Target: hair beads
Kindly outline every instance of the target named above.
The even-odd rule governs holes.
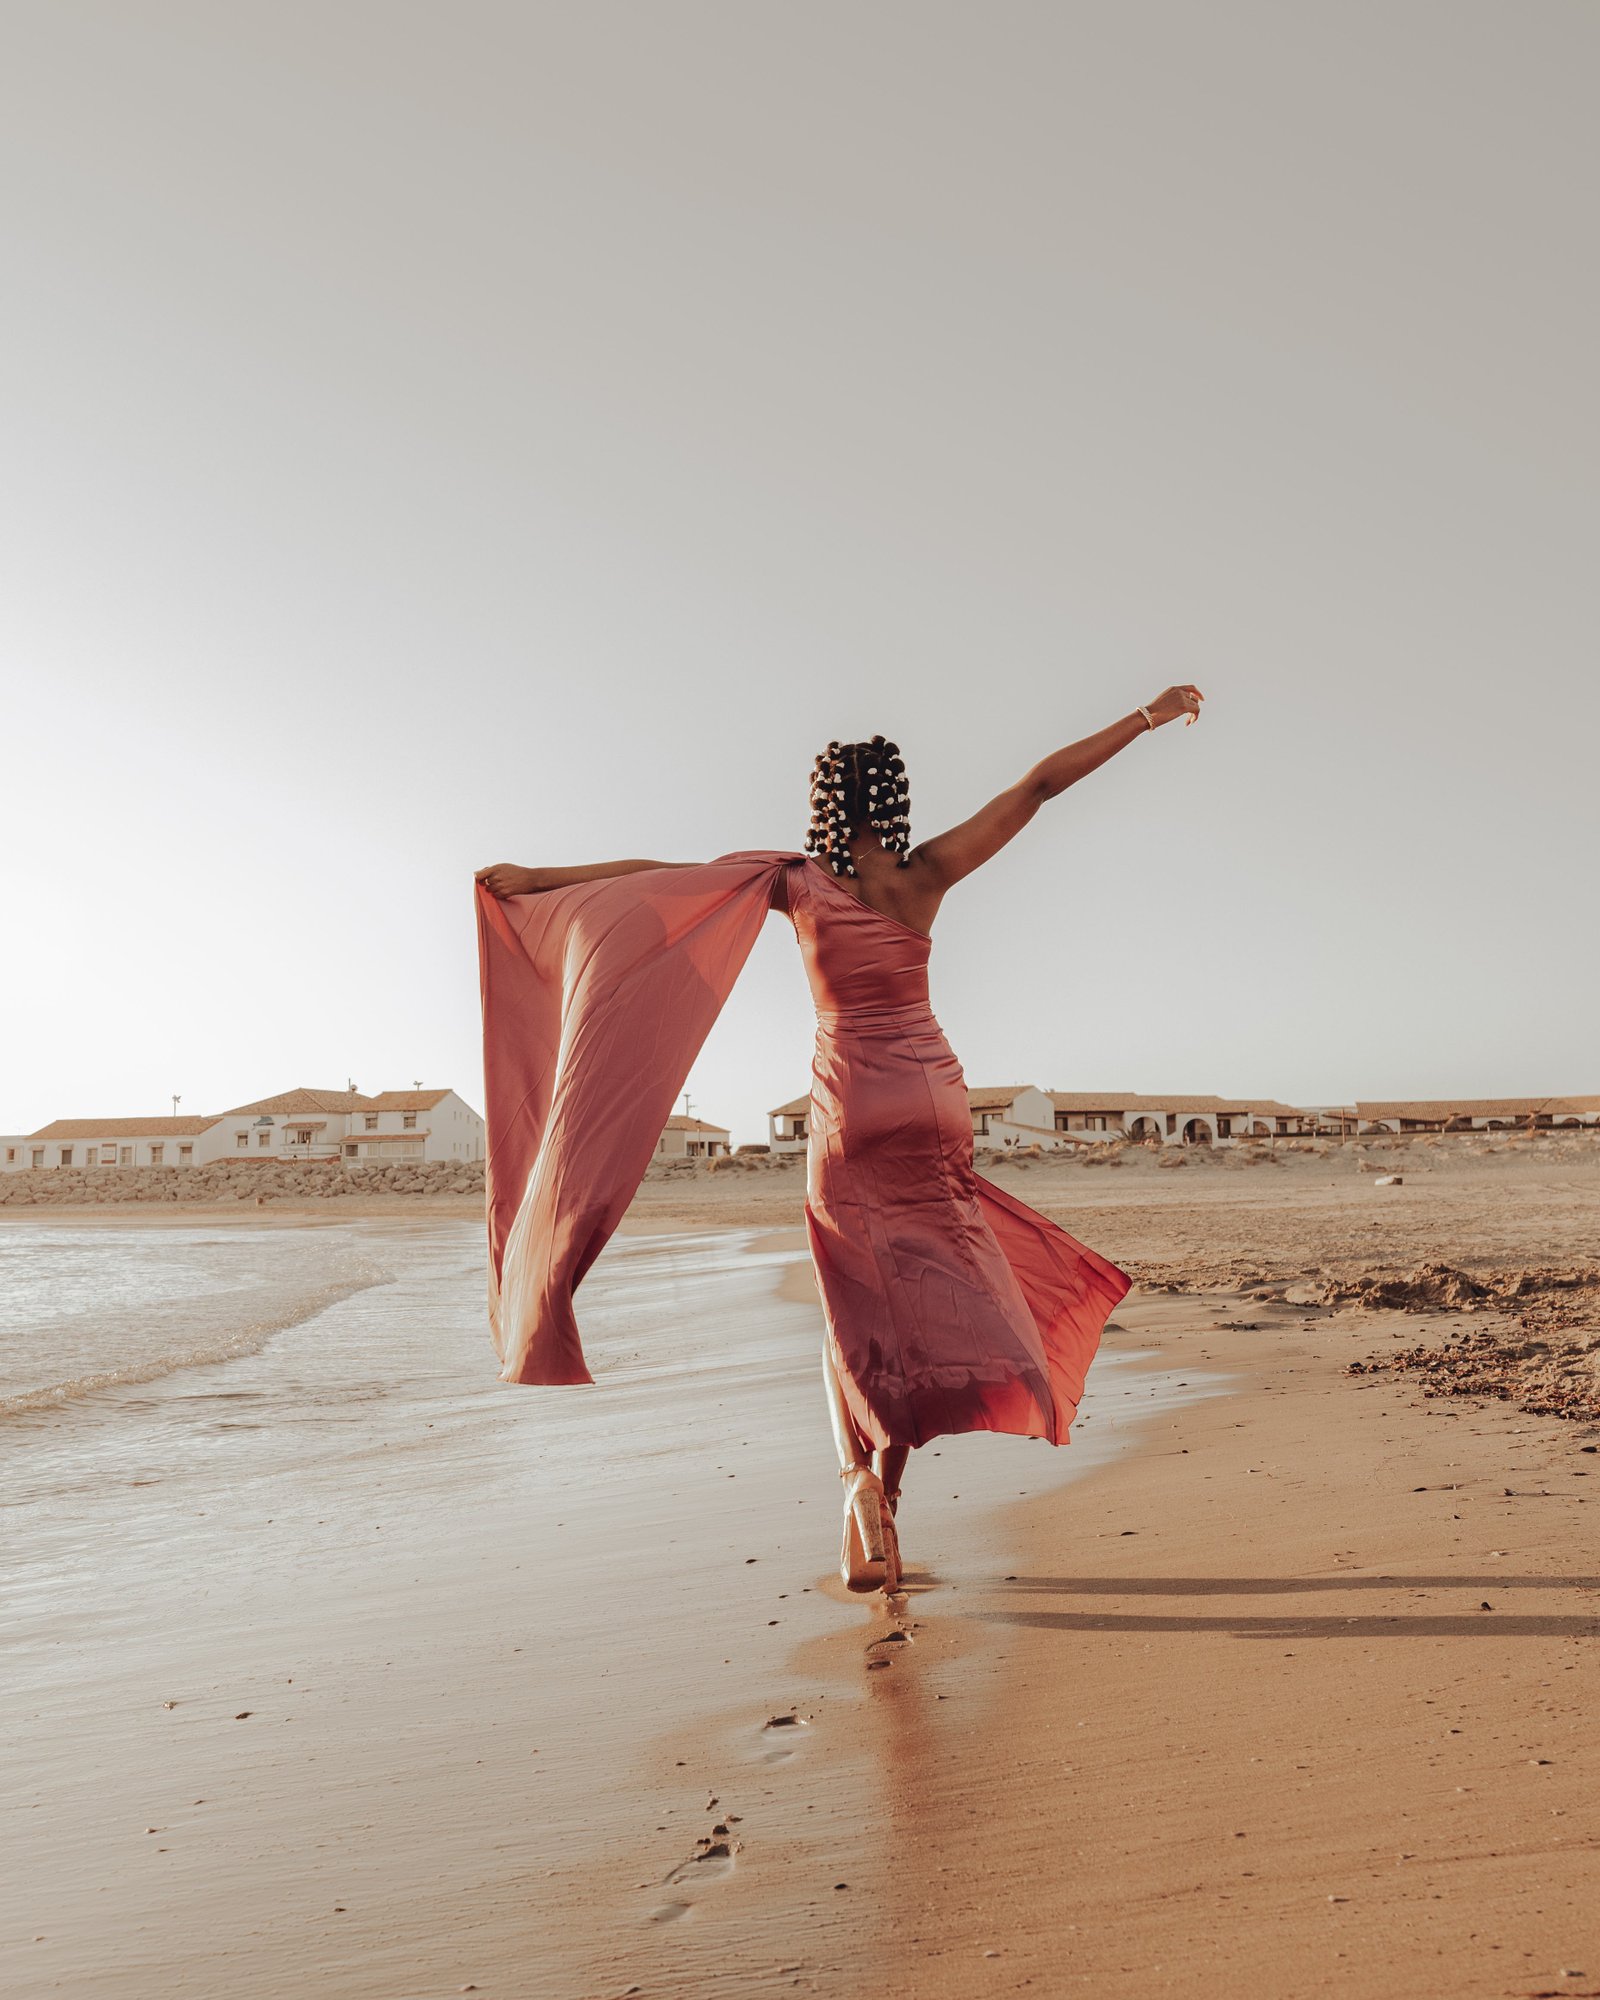
[[[835,740],[815,759],[810,792],[812,815],[805,841],[806,853],[822,857],[836,875],[857,873],[850,856],[850,842],[865,827],[876,833],[883,850],[895,854],[902,868],[909,860],[909,788],[898,746],[879,735],[867,742],[842,744]]]

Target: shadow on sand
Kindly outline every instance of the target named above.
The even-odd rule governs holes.
[[[1190,1612],[1000,1609],[972,1613],[978,1622],[1073,1634],[1091,1632],[1224,1632],[1241,1638],[1302,1639],[1453,1637],[1580,1637],[1600,1635],[1600,1602],[1591,1613],[1545,1614],[1504,1609],[1510,1591],[1600,1590],[1598,1577],[1498,1576],[1333,1575],[1299,1578],[1008,1578],[1008,1595],[1054,1594],[1080,1596],[1221,1598],[1271,1595],[1300,1596],[1318,1592],[1447,1590],[1479,1598],[1469,1611],[1346,1615],[1281,1614],[1276,1616]]]

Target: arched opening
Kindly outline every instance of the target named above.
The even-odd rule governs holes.
[[[1163,1135],[1160,1123],[1155,1117],[1141,1116],[1134,1119],[1129,1127],[1129,1138],[1137,1143],[1161,1142]]]
[[[1183,1145],[1210,1147],[1214,1138],[1208,1120],[1196,1117],[1188,1120],[1183,1127],[1182,1138]]]

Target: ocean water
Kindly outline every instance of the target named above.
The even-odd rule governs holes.
[[[307,1493],[324,1507],[329,1481],[362,1491],[384,1453],[402,1455],[419,1490],[460,1486],[461,1468],[442,1447],[463,1428],[479,1465],[501,1451],[524,1455],[552,1495],[586,1473],[596,1446],[626,1438],[629,1459],[671,1453],[681,1442],[678,1402],[707,1370],[759,1381],[772,1374],[775,1318],[803,1342],[804,1310],[780,1307],[771,1295],[783,1270],[804,1252],[758,1253],[748,1233],[617,1239],[581,1293],[586,1351],[606,1391],[531,1392],[501,1385],[487,1324],[484,1232],[479,1222],[432,1219],[308,1227],[29,1227],[0,1232],[0,1568],[17,1614],[29,1579],[53,1602],[91,1593],[108,1560],[143,1531],[169,1569],[180,1562],[189,1524],[271,1492],[282,1523]]]
[[[0,1420],[30,1409],[64,1405],[106,1388],[143,1381],[253,1352],[275,1333],[383,1276],[383,1267],[362,1251],[350,1230],[133,1226],[27,1226],[0,1228]]]

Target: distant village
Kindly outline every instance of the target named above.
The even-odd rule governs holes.
[[[372,1094],[301,1087],[212,1115],[58,1119],[31,1134],[0,1137],[0,1171],[207,1166],[220,1160],[336,1162],[350,1168],[392,1163],[481,1161],[485,1154],[485,1120],[453,1089],[390,1090]],[[1348,1105],[1297,1107],[1269,1099],[1056,1092],[1029,1084],[968,1089],[975,1149],[997,1152],[1031,1148],[1053,1150],[1121,1141],[1179,1147],[1223,1147],[1294,1137],[1600,1128],[1600,1096],[1359,1102]],[[686,1113],[668,1118],[654,1150],[660,1160],[725,1158],[734,1151],[730,1129]],[[811,1102],[804,1095],[769,1111],[766,1144],[738,1149],[782,1155],[806,1150]]]
[[[211,1115],[58,1119],[29,1135],[0,1137],[0,1170],[179,1167],[204,1166],[229,1158],[277,1165],[286,1161],[341,1162],[348,1168],[401,1162],[480,1161],[485,1151],[483,1118],[452,1089],[416,1088],[370,1093],[299,1088]]]
[[[1600,1097],[1358,1102],[1350,1105],[1297,1107],[1269,1099],[1244,1100],[1210,1096],[1057,1092],[1029,1084],[967,1089],[975,1149],[997,1151],[1036,1147],[1049,1150],[1119,1141],[1178,1146],[1224,1147],[1285,1137],[1353,1137],[1368,1133],[1424,1133],[1600,1127]],[[809,1098],[802,1096],[768,1112],[768,1148],[775,1153],[804,1150],[808,1138]],[[700,1127],[701,1146],[719,1138],[725,1152],[728,1135],[716,1127]]]
[[[1049,1150],[1119,1141],[1176,1146],[1225,1147],[1283,1137],[1355,1137],[1369,1133],[1422,1133],[1600,1127],[1600,1096],[1469,1100],[1363,1101],[1348,1105],[1297,1107],[1269,1099],[1234,1099],[1212,1096],[1056,1092],[1028,1084],[967,1089],[975,1149],[999,1152],[1036,1147]],[[670,1119],[657,1148],[658,1157],[719,1157],[733,1151],[729,1129],[683,1115]],[[810,1100],[803,1095],[768,1112],[768,1142],[758,1149],[776,1154],[804,1152],[808,1141]]]

